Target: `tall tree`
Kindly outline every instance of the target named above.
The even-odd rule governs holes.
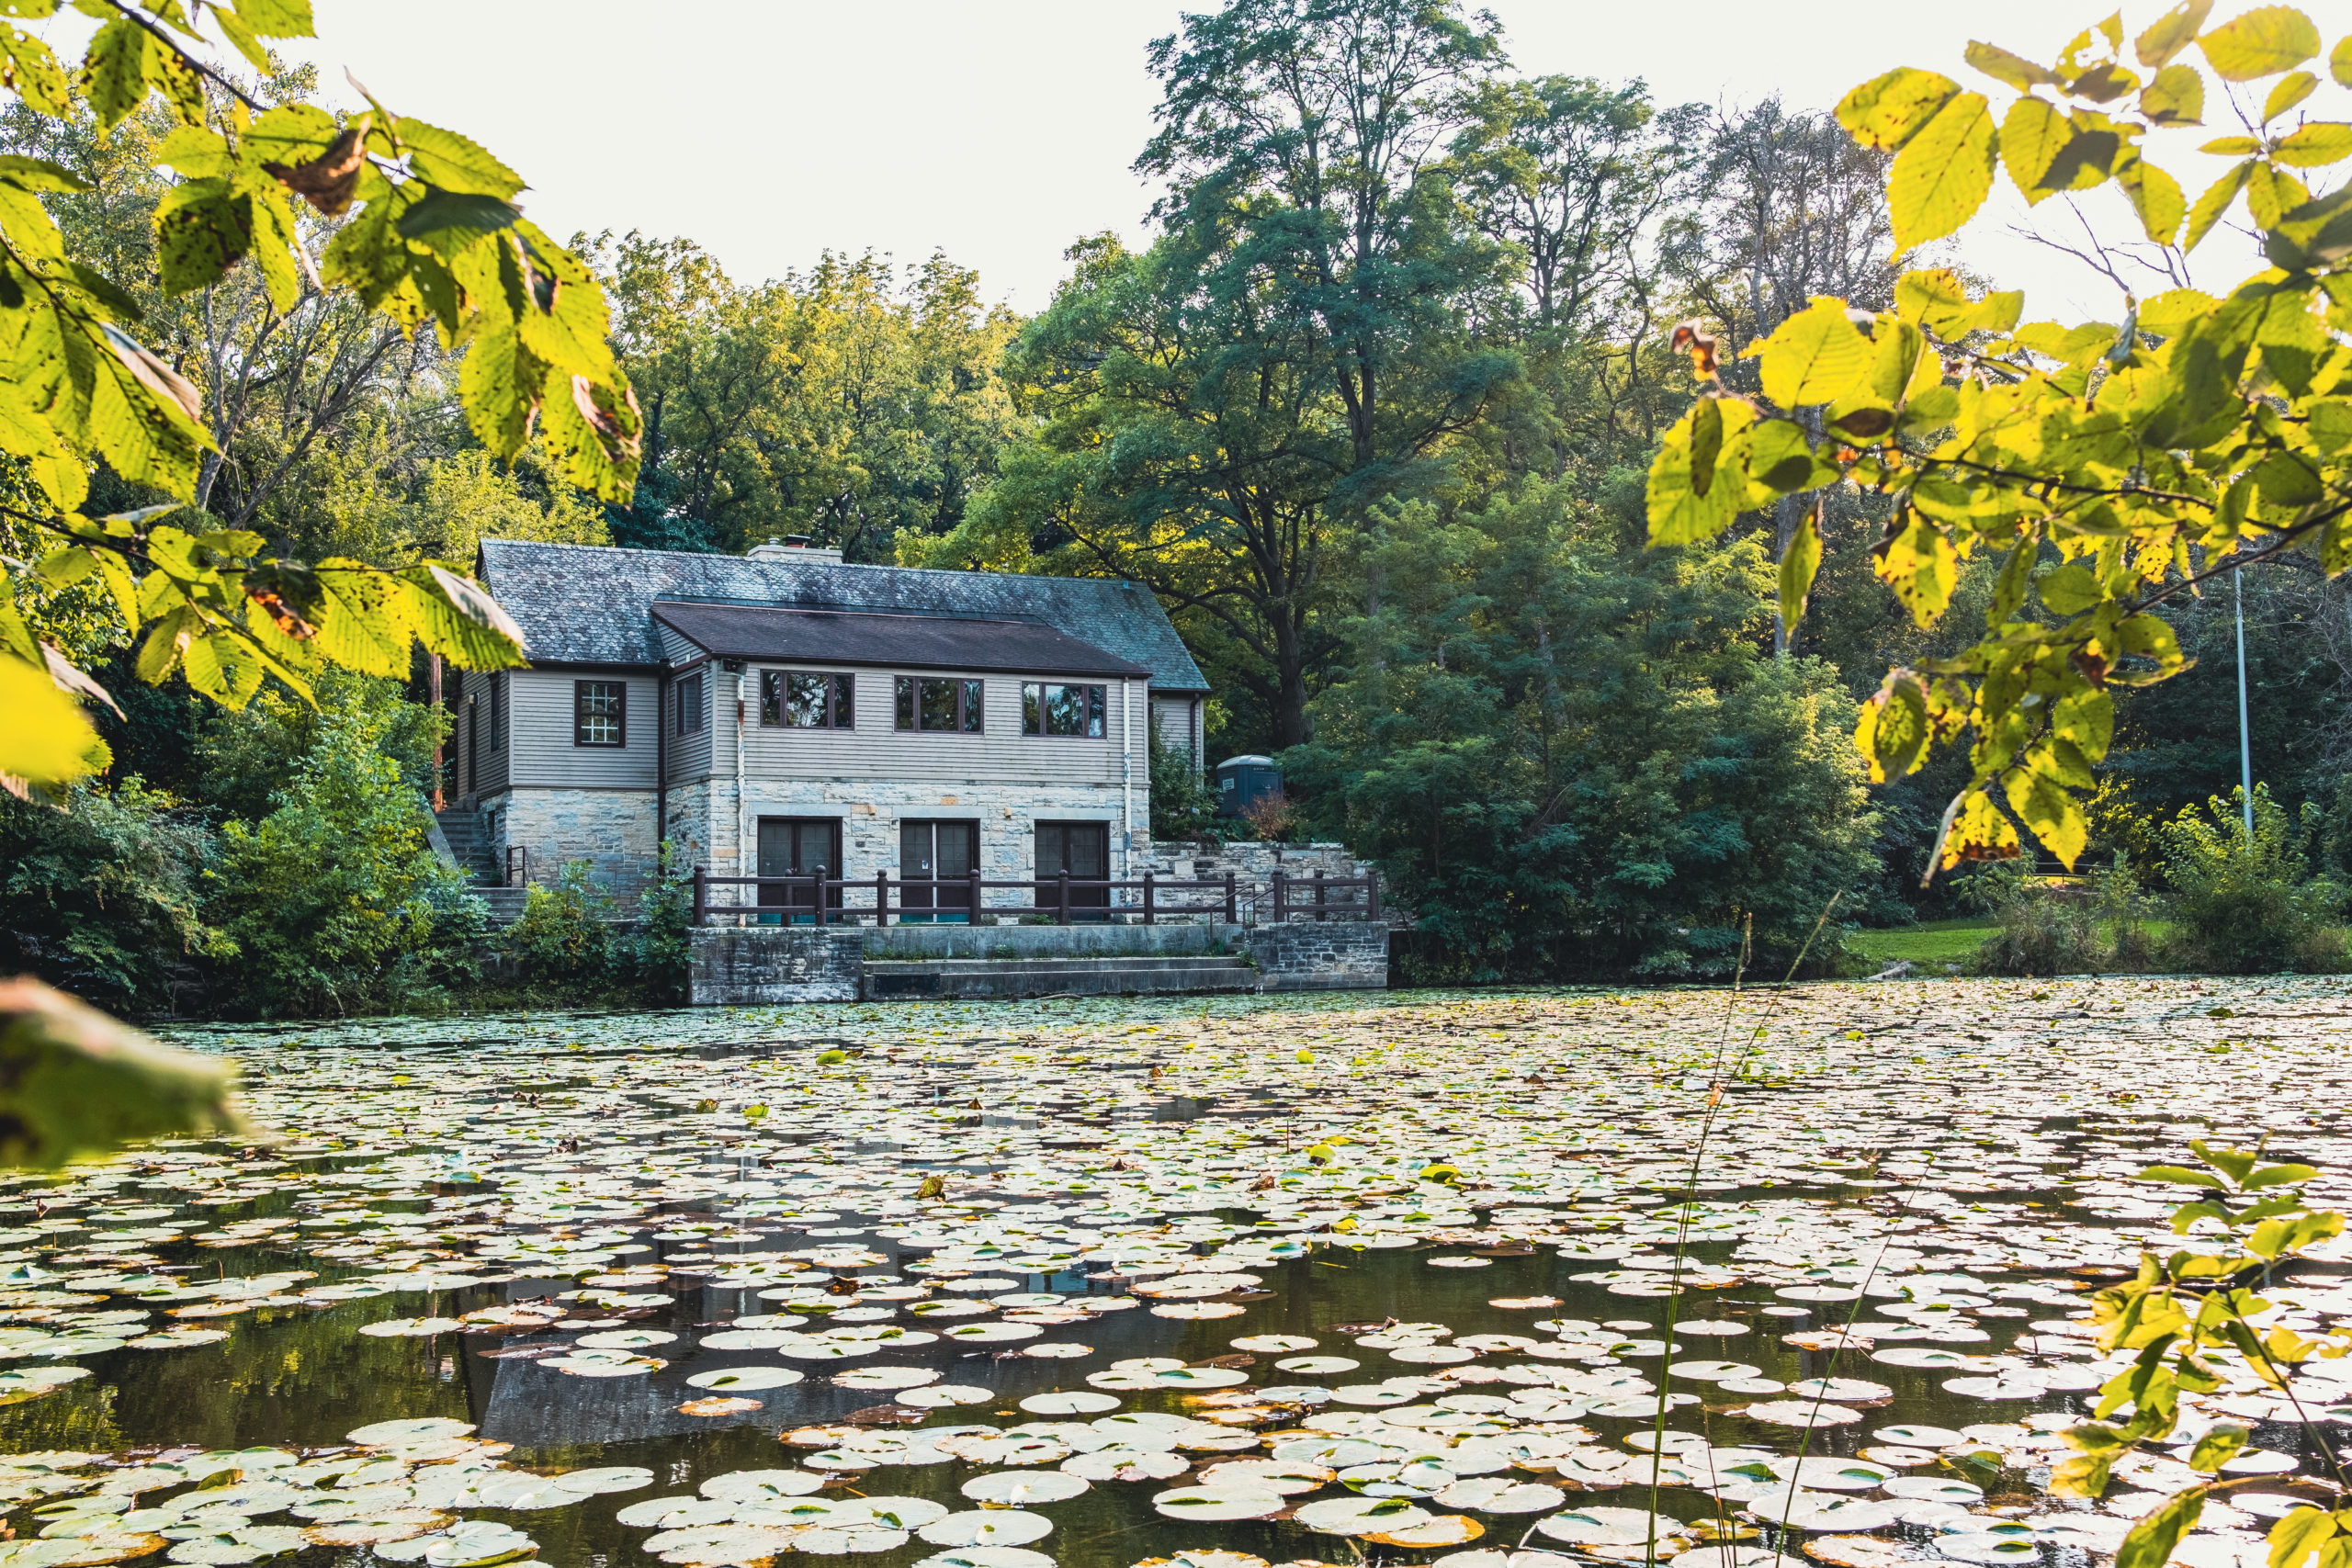
[[[1102,241],[1080,247],[1078,273],[1023,338],[1016,362],[1020,390],[1044,428],[970,526],[933,551],[933,559],[1044,558],[1060,569],[1119,573],[1146,582],[1235,659],[1220,670],[1247,707],[1246,739],[1282,748],[1307,738],[1310,697],[1335,645],[1328,629],[1333,545],[1385,498],[1429,494],[1447,482],[1446,447],[1473,425],[1518,371],[1518,358],[1485,328],[1501,314],[1507,254],[1465,221],[1442,164],[1444,147],[1467,121],[1470,94],[1502,58],[1490,23],[1465,21],[1457,6],[1391,0],[1239,0],[1151,46],[1150,65],[1164,85],[1159,129],[1135,166],[1167,186],[1154,210],[1162,235],[1140,256]]]
[[[1892,254],[1894,233],[1884,187],[1885,155],[1858,143],[1827,114],[1791,112],[1776,95],[1745,109],[1718,114],[1709,137],[1702,205],[1679,225],[1678,266],[1689,301],[1721,332],[1717,351],[1728,385],[1752,389],[1758,383],[1756,367],[1743,356],[1819,296],[1841,298],[1870,310],[1889,307],[1900,265]],[[1771,509],[1775,557],[1785,563],[1818,498],[1803,490],[1775,498]],[[1785,655],[1793,648],[1793,618],[1775,609],[1775,649]]]
[[[825,254],[815,268],[755,286],[739,285],[691,240],[651,240],[635,232],[589,243],[617,303],[616,344],[639,385],[648,427],[644,477],[635,500],[614,522],[620,542],[667,547],[739,549],[770,534],[809,533],[865,560],[888,557],[899,530],[923,535],[951,530],[994,470],[995,454],[1012,433],[1013,412],[996,367],[1018,323],[1006,309],[984,305],[977,275],[936,254],[920,267],[901,270],[881,256]]]

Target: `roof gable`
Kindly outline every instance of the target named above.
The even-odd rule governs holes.
[[[1159,690],[1206,692],[1207,683],[1155,597],[1140,585],[1111,580],[940,570],[507,540],[483,540],[481,549],[483,583],[523,629],[527,657],[539,663],[655,666],[663,660],[652,612],[656,601],[1019,622],[1047,628],[1145,671]]]

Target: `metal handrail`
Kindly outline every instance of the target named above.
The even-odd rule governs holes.
[[[1225,923],[1238,924],[1245,898],[1255,912],[1270,909],[1273,921],[1382,919],[1377,875],[1337,879],[1318,871],[1309,879],[1290,878],[1277,869],[1262,897],[1257,884],[1242,884],[1232,872],[1218,879],[1164,879],[1152,873],[1132,879],[1055,877],[1025,879],[961,878],[893,878],[885,871],[869,879],[836,878],[817,874],[743,876],[716,876],[698,864],[692,876],[694,925],[707,925],[712,913],[808,915],[820,923],[846,923],[870,916],[877,925],[888,925],[894,910],[903,921],[908,915],[1054,915],[1057,924],[1073,924],[1073,918],[1139,913],[1143,924],[1154,924],[1161,915],[1221,915]],[[755,895],[775,888],[784,902],[713,905],[712,888],[752,886]],[[990,904],[985,896],[991,891],[1027,891],[1033,896],[1027,904]],[[1205,892],[1217,895],[1212,902],[1164,902],[1165,895]],[[871,889],[873,904],[848,903],[853,889]],[[1136,893],[1139,898],[1114,902],[1114,893]],[[950,891],[962,897],[951,904],[939,901]],[[920,893],[927,901],[910,905],[908,894]],[[1363,898],[1333,898],[1363,890]],[[900,895],[895,906],[890,896],[894,885]]]

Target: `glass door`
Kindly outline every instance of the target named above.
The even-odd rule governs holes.
[[[907,919],[915,923],[967,923],[970,918],[971,893],[968,879],[978,863],[978,822],[966,820],[911,820],[901,823],[900,875],[904,882],[902,905]]]
[[[760,818],[757,873],[761,876],[808,876],[831,880],[842,876],[841,824],[838,818]],[[777,913],[762,915],[762,923],[813,923],[820,904],[830,910],[842,908],[842,890],[829,888],[820,901],[816,883],[805,885],[761,886],[757,903]]]
[[[1049,884],[1067,873],[1073,884],[1069,894],[1074,919],[1100,919],[1109,904],[1108,888],[1099,885],[1108,877],[1108,824],[1098,822],[1040,822],[1035,825],[1037,880]],[[1040,887],[1036,901],[1041,908],[1054,908],[1059,896],[1057,887]],[[1091,887],[1077,886],[1081,880],[1098,884]]]

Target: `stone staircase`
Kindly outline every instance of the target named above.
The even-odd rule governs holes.
[[[1258,989],[1260,973],[1243,957],[1206,953],[1089,958],[955,959],[877,959],[869,950],[864,970],[864,992],[871,999],[932,998],[995,998],[1066,995],[1181,994],[1248,993]]]
[[[440,841],[434,846],[467,875],[474,892],[489,905],[492,924],[509,925],[521,917],[527,897],[526,889],[504,886],[504,869],[489,837],[482,813],[450,807],[434,815]]]

